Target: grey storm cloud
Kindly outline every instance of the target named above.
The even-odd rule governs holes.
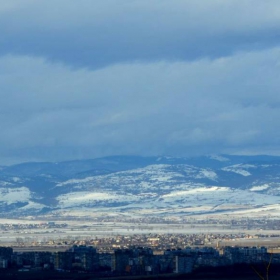
[[[245,0],[241,1],[206,0],[202,1],[171,0],[83,0],[79,1],[69,0],[53,0],[45,1],[23,0],[10,0],[11,4],[3,5],[0,20],[1,37],[0,42],[0,53],[5,54],[11,53],[42,56],[52,60],[66,63],[76,67],[98,68],[117,63],[136,61],[179,60],[193,60],[203,57],[215,58],[224,55],[229,55],[240,50],[255,50],[278,45],[280,18],[280,9],[278,1]],[[1,6],[8,1],[0,1]]]
[[[278,121],[280,117],[280,76],[280,48],[279,44],[280,6],[279,1],[233,1],[211,0],[203,1],[131,0],[73,1],[69,0],[41,1],[28,0],[20,1],[0,1],[0,30],[2,35],[0,39],[0,150],[1,162],[17,162],[27,160],[61,160],[119,154],[161,155],[187,155],[211,153],[279,153],[280,133]]]

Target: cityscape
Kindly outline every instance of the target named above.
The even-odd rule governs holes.
[[[259,280],[280,280],[280,275],[280,0],[274,0],[52,0],[0,0],[0,280]]]
[[[203,277],[209,272],[219,277],[219,272],[223,271],[224,277],[229,269],[235,270],[239,265],[243,274],[257,276],[256,272],[262,273],[262,264],[269,264],[271,277],[276,276],[280,263],[280,220],[267,217],[260,219],[221,220],[208,217],[204,219],[187,218],[182,221],[169,221],[168,226],[180,228],[183,224],[193,230],[202,226],[206,229],[195,232],[183,233],[175,231],[171,233],[156,233],[158,225],[162,227],[163,219],[153,218],[139,221],[133,220],[126,221],[126,227],[122,220],[122,227],[126,228],[126,233],[120,233],[105,230],[107,223],[112,223],[112,220],[87,221],[91,226],[82,225],[78,232],[79,225],[72,229],[71,221],[32,222],[27,220],[23,223],[2,223],[0,227],[1,236],[0,241],[0,269],[2,274],[9,279],[36,279],[33,273],[40,272],[45,279],[57,279],[57,273],[66,279],[80,279],[81,275],[87,275],[85,279],[115,279],[131,279],[135,277],[166,277],[167,274],[170,280],[177,277]],[[208,225],[222,225],[225,231],[219,234],[219,229],[215,232],[207,232]],[[144,233],[138,232],[141,227],[148,232]],[[5,240],[5,234],[13,237]],[[83,234],[83,230],[87,232],[87,236]],[[104,229],[103,236],[99,233]],[[64,232],[67,228],[71,231]]]
[[[161,237],[148,237],[136,236],[134,241],[138,239],[141,242],[147,240],[153,243],[153,249],[150,247],[131,246],[124,236],[111,240],[111,244],[120,243],[117,247],[124,247],[127,249],[115,249],[110,252],[102,253],[93,246],[83,245],[73,245],[66,250],[56,251],[54,247],[51,251],[22,251],[8,247],[0,247],[0,256],[1,272],[8,276],[10,272],[15,277],[30,275],[34,272],[58,272],[64,275],[75,272],[78,273],[94,273],[95,277],[103,278],[110,277],[118,277],[122,276],[129,279],[129,276],[148,276],[166,274],[178,274],[190,275],[194,272],[214,268],[230,267],[236,265],[252,265],[256,266],[265,263],[277,268],[280,266],[280,253],[275,253],[272,248],[270,250],[265,247],[244,247],[222,246],[218,244],[217,248],[200,246],[162,250],[161,241]],[[176,236],[165,236],[165,240],[173,241],[176,240]],[[96,243],[100,243],[105,242],[100,240],[95,240]],[[192,239],[200,240],[201,236]],[[186,239],[182,235],[179,239]],[[69,279],[77,279],[75,278],[66,278]]]

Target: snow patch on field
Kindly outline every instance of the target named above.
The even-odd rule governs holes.
[[[93,181],[94,177],[86,177],[88,178],[80,179],[71,179],[64,182],[60,183],[55,186],[60,187],[68,185],[79,184],[88,183],[92,181]]]
[[[228,191],[230,189],[226,187],[220,187],[212,186],[214,187],[206,188],[195,188],[190,190],[184,191],[171,192],[171,193],[162,196],[163,198],[168,197],[191,195],[196,194],[210,192],[224,191]]]
[[[265,185],[255,186],[250,189],[250,191],[260,191],[268,189],[270,186],[267,184],[263,184]]]
[[[12,183],[4,181],[0,181],[0,186],[7,186],[12,185]]]
[[[234,165],[222,168],[223,171],[232,172],[246,177],[251,175],[251,173],[245,169],[254,168],[256,167],[254,165],[244,164],[236,164],[238,165]]]
[[[59,206],[62,207],[74,207],[80,205],[92,203],[93,204],[103,202],[110,203],[131,202],[132,202],[138,199],[132,195],[114,194],[113,193],[97,192],[91,193],[93,192],[74,192],[70,193],[58,196],[57,199],[59,202]]]
[[[13,182],[17,183],[21,181],[21,179],[17,177],[13,177],[12,180]]]
[[[29,200],[28,204],[23,207],[20,208],[23,210],[41,210],[45,207],[46,207],[45,205],[38,203],[30,201]]]
[[[213,159],[218,161],[223,162],[229,161],[229,159],[223,156],[216,155],[212,155],[208,157],[211,159]]]
[[[9,205],[14,203],[23,202],[28,202],[31,198],[31,194],[30,190],[26,187],[22,187],[18,188],[0,188],[0,202],[3,202]]]
[[[205,178],[209,179],[213,181],[216,181],[218,177],[216,173],[213,171],[205,169],[202,169],[201,172],[200,170],[198,175],[196,175],[196,178]]]

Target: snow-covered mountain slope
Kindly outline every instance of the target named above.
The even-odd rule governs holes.
[[[26,187],[11,188],[7,187],[1,187],[0,190],[0,210],[5,211],[11,211],[15,212],[20,211],[28,211],[37,212],[42,210],[46,206],[40,203],[38,203],[34,201],[32,201],[35,197],[36,195],[34,194]]]
[[[280,205],[280,158],[276,157],[258,156],[254,157],[221,155],[223,156],[213,156],[192,158],[156,157],[108,157],[102,159],[56,163],[29,163],[7,167],[3,167],[0,171],[0,214],[7,216],[12,215],[35,215],[52,212],[58,214],[67,211],[78,211],[135,212],[145,215],[164,215],[170,213],[181,215],[224,212],[231,213],[242,210],[254,211],[257,209],[261,210],[268,207]]]

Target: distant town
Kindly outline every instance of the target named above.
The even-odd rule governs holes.
[[[42,222],[43,223],[4,224],[0,226],[2,237],[7,233],[12,234],[19,233],[23,236],[27,233],[39,231],[41,237],[34,238],[29,235],[22,237],[17,237],[9,245],[1,243],[0,254],[0,268],[3,275],[10,272],[14,275],[23,275],[27,273],[41,272],[48,273],[62,273],[66,274],[72,272],[93,274],[102,277],[139,276],[143,275],[148,276],[166,274],[189,274],[206,267],[214,268],[232,266],[238,264],[257,265],[263,263],[269,263],[275,266],[280,265],[280,235],[275,234],[275,230],[270,234],[260,233],[253,234],[243,233],[209,233],[205,232],[197,233],[163,233],[159,234],[153,233],[144,234],[134,233],[91,238],[87,237],[69,236],[59,237],[59,232],[69,227],[68,223]],[[225,224],[234,227],[253,227],[274,228],[279,226],[279,221],[269,222],[260,220],[248,222],[242,221],[237,222],[229,221]],[[42,237],[48,232],[56,233],[56,238],[50,238]],[[215,224],[217,221],[208,219],[207,224],[211,223]]]
[[[245,264],[256,267],[261,264],[268,263],[274,267],[280,266],[280,220],[269,217],[264,217],[257,219],[243,217],[239,219],[216,219],[212,217],[176,219],[156,218],[151,217],[146,219],[126,219],[114,218],[82,220],[78,222],[70,219],[63,221],[40,221],[26,220],[22,222],[9,221],[0,223],[0,273],[16,277],[36,272],[49,273],[61,273],[65,275],[73,273],[94,275],[102,278],[140,276],[193,274],[202,269],[228,267]]]

